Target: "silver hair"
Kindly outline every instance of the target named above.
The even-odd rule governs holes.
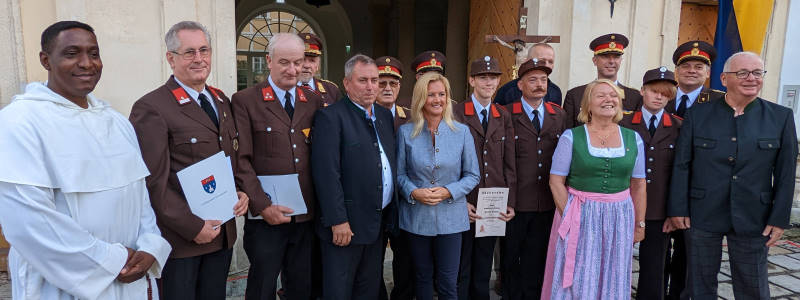
[[[303,41],[297,34],[287,33],[276,33],[269,39],[268,44],[266,49],[268,54],[272,55],[275,47],[280,43],[287,41],[287,40],[296,43],[302,48],[306,47]]]
[[[180,41],[177,37],[178,32],[182,30],[199,30],[203,32],[210,46],[211,42],[211,38],[209,33],[207,29],[201,23],[193,21],[182,21],[172,26],[167,32],[165,36],[165,41],[168,51],[177,51],[180,46]]]
[[[350,77],[355,66],[359,63],[369,65],[376,65],[374,60],[368,56],[361,54],[357,54],[352,57],[348,59],[344,66],[345,78],[350,78]]]
[[[730,67],[731,63],[734,59],[735,58],[741,56],[751,56],[756,58],[761,62],[762,66],[764,65],[763,61],[759,55],[753,52],[745,51],[741,52],[738,52],[730,56],[725,62],[723,68],[723,72],[731,72]]]

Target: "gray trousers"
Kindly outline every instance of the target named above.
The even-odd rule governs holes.
[[[723,237],[727,237],[728,251],[731,267],[733,290],[736,299],[770,299],[769,290],[767,266],[768,247],[766,245],[768,238],[759,234],[753,235],[738,234],[732,231],[727,233],[715,233],[703,231],[692,227],[687,232],[687,237],[690,241],[687,245],[689,253],[689,285],[692,292],[692,299],[698,300],[709,299],[717,299],[718,280],[717,275],[720,269]]]

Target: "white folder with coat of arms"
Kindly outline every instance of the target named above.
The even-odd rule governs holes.
[[[192,213],[204,220],[218,220],[224,223],[234,217],[233,207],[238,201],[232,167],[230,158],[222,151],[183,169],[177,172],[177,176]]]

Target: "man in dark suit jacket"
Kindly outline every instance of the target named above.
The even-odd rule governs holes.
[[[687,114],[678,140],[667,210],[671,222],[679,229],[688,229],[689,288],[694,299],[717,299],[717,276],[720,266],[722,240],[726,236],[731,262],[734,296],[738,299],[769,299],[769,284],[767,280],[767,248],[776,244],[789,224],[789,219],[795,183],[794,177],[797,154],[797,142],[793,114],[790,109],[757,97],[763,84],[763,61],[755,53],[743,52],[732,55],[726,62],[720,79],[728,91],[723,99],[694,106]]]
[[[196,22],[186,21],[174,25],[166,34],[167,58],[174,75],[163,85],[137,100],[132,109],[130,119],[137,134],[143,158],[150,172],[146,179],[151,201],[161,233],[170,243],[173,249],[162,273],[161,296],[166,299],[224,299],[226,290],[226,281],[232,255],[232,248],[236,239],[236,225],[233,219],[223,224],[216,220],[204,220],[192,214],[175,173],[223,150],[225,155],[235,157],[238,146],[237,131],[231,110],[231,102],[221,91],[205,84],[211,68],[211,52],[205,27]],[[246,213],[248,197],[239,191],[239,202],[235,208],[236,216]],[[237,174],[237,163],[233,160],[233,173]]]
[[[283,33],[274,35],[271,39],[267,58],[270,74],[266,81],[233,94],[234,111],[239,132],[240,148],[237,158],[240,170],[236,178],[241,188],[250,196],[250,213],[245,221],[243,243],[250,264],[246,297],[253,299],[274,299],[276,292],[276,282],[279,272],[283,271],[285,280],[282,285],[289,298],[307,299],[312,297],[312,246],[315,239],[313,223],[316,201],[312,180],[310,158],[310,130],[316,111],[324,106],[321,98],[315,94],[296,86],[297,78],[303,58],[303,41],[294,34]],[[307,210],[305,214],[286,216],[294,213],[290,208],[273,203],[262,187],[257,176],[297,174],[301,191]]]
[[[522,92],[518,87],[519,78],[517,78],[508,82],[498,89],[494,99],[494,102],[500,105],[506,105],[510,103],[521,101]],[[554,49],[549,44],[543,43],[537,43],[530,48],[528,54],[528,59],[537,58],[537,60],[541,62],[552,70],[554,66],[554,60],[555,56]],[[562,103],[562,92],[560,88],[548,78],[547,85],[547,91],[543,101],[556,104],[560,106]]]
[[[321,241],[323,272],[323,299],[376,299],[381,278],[382,255],[382,235],[384,220],[396,219],[394,215],[385,213],[395,197],[394,182],[396,175],[396,164],[394,130],[391,112],[381,106],[374,104],[378,91],[378,72],[374,60],[358,53],[346,62],[344,84],[347,94],[343,99],[319,111],[314,121],[312,151],[312,169],[320,208],[317,229]],[[394,222],[390,220],[388,226],[394,226]]]
[[[545,83],[552,70],[545,62],[533,59],[522,64],[519,71],[521,80],[519,86],[523,93],[522,100],[505,106],[511,113],[511,121],[514,133],[516,176],[517,180],[514,188],[516,217],[508,223],[505,250],[502,256],[504,265],[503,291],[505,299],[539,299],[543,285],[549,236],[555,210],[555,206],[548,181],[553,155],[559,139],[564,130],[565,111],[557,105],[542,100],[546,92]]]
[[[608,79],[615,82],[624,92],[624,97],[622,100],[623,110],[628,111],[633,111],[638,110],[641,106],[641,95],[638,90],[625,86],[618,82],[617,76],[624,50],[628,44],[628,38],[621,34],[612,33],[601,36],[595,39],[590,43],[589,47],[594,53],[592,60],[597,69],[597,78],[602,79]],[[582,125],[577,119],[580,109],[586,85],[582,85],[571,89],[566,94],[563,107],[567,114],[566,125],[567,129]]]
[[[674,97],[677,83],[673,73],[664,66],[645,72],[642,89],[643,105],[640,110],[633,112],[626,112],[619,124],[635,131],[639,134],[644,144],[645,156],[647,200],[645,222],[644,227],[637,226],[637,230],[644,230],[645,238],[640,244],[639,261],[640,269],[637,293],[637,298],[660,300],[665,298],[665,259],[668,253],[669,232],[673,230],[670,222],[666,221],[666,204],[676,143],[683,120],[665,111],[667,100]],[[670,285],[678,285],[677,281]]]

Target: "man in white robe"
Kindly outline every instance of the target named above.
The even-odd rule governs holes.
[[[102,69],[96,38],[91,27],[80,22],[66,21],[53,24],[42,35],[41,63],[48,71],[48,82],[32,83],[6,107],[0,110],[0,221],[5,238],[10,242],[9,266],[13,299],[147,299],[159,296],[155,282],[171,250],[170,245],[161,237],[149,200],[145,182],[148,171],[141,157],[135,133],[127,119],[111,108],[109,104],[90,95],[100,77]]]

